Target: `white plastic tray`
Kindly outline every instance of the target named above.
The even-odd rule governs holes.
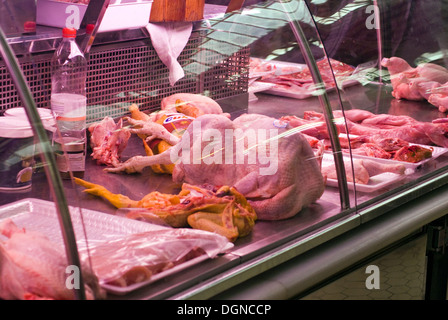
[[[98,32],[115,31],[135,28],[144,27],[148,24],[153,0],[136,0],[132,2],[128,1],[112,0],[109,5],[104,14],[101,24],[98,29]],[[66,2],[62,0],[37,0],[36,5],[36,23],[42,25],[61,28],[68,26],[78,29],[85,13],[88,5]]]
[[[270,64],[275,68],[274,72],[270,71],[264,72],[249,72],[249,78],[252,79],[259,78],[265,76],[269,76],[270,74],[279,75],[284,75],[304,70],[306,68],[306,64],[297,64],[295,63],[271,60],[265,60],[259,59],[264,63]],[[297,99],[306,99],[315,96],[312,89],[307,88],[297,87],[293,89],[286,89],[276,85],[275,83],[270,86],[271,87],[267,86],[262,90],[255,91],[257,92],[263,91],[265,93]],[[349,78],[346,80],[342,81],[342,89],[359,83],[359,82],[354,75],[353,79]],[[272,83],[260,81],[255,81],[254,83]],[[332,88],[328,88],[327,91],[331,91],[335,89],[334,87]],[[353,74],[355,74],[355,70]]]
[[[367,184],[356,183],[356,191],[368,193],[374,192],[383,189],[404,179],[407,175],[412,173],[413,171],[407,169],[403,175],[387,172],[383,173],[370,177]],[[331,165],[334,163],[333,155],[330,153],[324,153],[322,161],[322,165],[323,167]],[[327,185],[333,187],[338,187],[338,179],[327,179]],[[355,188],[354,182],[347,182],[347,186],[349,190],[354,190]],[[344,156],[344,161],[350,161],[349,158]],[[369,157],[369,160],[376,160],[378,159]],[[357,157],[353,156],[354,160]]]
[[[356,184],[356,190],[363,192],[372,192],[377,191],[403,179],[408,175],[413,173],[427,163],[435,159],[448,151],[448,149],[446,148],[432,146],[420,145],[420,146],[433,149],[432,157],[421,161],[417,163],[413,163],[388,159],[375,158],[373,157],[358,155],[353,155],[353,159],[367,159],[386,164],[396,164],[398,163],[403,164],[406,170],[404,175],[386,172],[375,176],[370,177],[368,184]],[[322,165],[327,166],[333,164],[334,162],[332,153],[325,151],[323,158]],[[338,181],[335,179],[327,179],[327,186],[338,187]],[[353,182],[349,182],[347,187],[351,190],[354,190]],[[348,155],[343,157],[346,161],[350,161]]]
[[[265,91],[272,88],[276,84],[273,84],[265,82],[255,81],[249,85],[248,90],[249,93],[255,93],[263,91]]]
[[[297,99],[305,99],[316,96],[318,95],[314,93],[315,89],[310,89],[298,87],[292,90],[276,86],[274,86],[264,91],[264,92],[269,94]],[[355,85],[360,83],[356,80],[346,80],[342,82],[342,88],[344,88]],[[328,92],[335,90],[335,87],[331,87],[326,90]]]
[[[82,209],[80,215],[80,210],[75,207],[69,207],[73,226],[79,251],[87,246],[92,247],[99,244],[128,235],[151,231],[162,230],[166,230],[166,227],[130,219],[123,217],[86,209]],[[0,207],[0,220],[11,218],[16,225],[26,229],[40,232],[57,244],[63,245],[63,240],[57,216],[57,211],[53,202],[32,198],[29,198],[6,205]],[[106,290],[115,294],[125,294],[139,288],[161,279],[167,276],[185,269],[209,258],[208,254],[204,254],[193,259],[187,261],[172,268],[154,275],[148,280],[125,287],[119,287],[106,284],[100,282],[100,285]],[[229,242],[225,247],[221,248],[221,253],[225,252],[234,246]],[[0,240],[6,240],[5,236],[0,235]],[[200,230],[190,230],[193,231],[205,232]],[[85,235],[87,235],[87,242]]]
[[[404,179],[407,176],[393,173],[386,172],[375,176],[370,177],[368,184],[362,184],[356,183],[356,190],[362,192],[369,193],[384,189],[385,188]],[[335,179],[327,179],[327,185],[333,187],[338,187],[338,181]],[[355,190],[354,182],[347,182],[347,186],[349,190]]]
[[[410,143],[409,145],[417,145],[422,147],[431,149],[433,150],[432,155],[432,157],[421,161],[416,163],[401,161],[390,159],[375,158],[367,156],[359,155],[353,155],[354,158],[374,160],[383,163],[394,164],[398,163],[402,164],[408,169],[412,169],[413,172],[420,169],[422,166],[447,152],[448,152],[448,148],[444,148],[440,147],[415,144]]]

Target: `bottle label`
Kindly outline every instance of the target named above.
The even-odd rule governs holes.
[[[74,172],[78,172],[85,171],[86,145],[84,141],[81,141],[73,137],[64,137],[63,140],[57,139],[55,141],[56,161],[58,169],[62,173],[71,171]]]
[[[66,172],[73,171],[71,172],[85,171],[85,154],[81,152],[77,153],[71,153],[63,154],[65,153],[56,154],[56,161],[58,168],[60,172]]]
[[[56,115],[56,120],[69,121],[82,121],[86,119],[86,97],[78,94],[62,93],[56,94],[51,94],[51,107],[53,111]]]

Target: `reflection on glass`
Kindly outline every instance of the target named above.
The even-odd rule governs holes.
[[[16,0],[12,1],[0,1],[0,26],[7,37],[8,36],[19,36],[36,32],[36,7],[35,0]]]

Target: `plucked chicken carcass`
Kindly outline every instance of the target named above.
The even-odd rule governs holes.
[[[0,299],[48,299],[63,300],[74,299],[74,295],[73,290],[68,288],[66,281],[68,274],[66,273],[67,261],[64,251],[54,243],[41,233],[32,231],[17,227],[11,219],[5,219],[0,224],[0,233],[9,239],[0,242]],[[104,298],[105,294],[99,286],[97,277],[92,273],[88,267],[82,266],[83,277],[87,299]]]
[[[206,114],[224,114],[227,118],[231,116],[227,113],[223,113],[223,110],[217,102],[211,98],[203,95],[190,93],[176,93],[162,99],[161,104],[161,110],[165,112],[176,112],[184,114],[195,118],[201,115]]]
[[[403,59],[398,57],[392,57],[390,58],[383,58],[381,64],[388,69],[391,76],[391,81],[393,89],[392,94],[396,99],[419,100],[428,99],[431,89],[439,84],[448,82],[448,70],[441,66],[431,63],[425,63],[413,68]]]
[[[142,118],[138,118],[132,117],[135,119],[155,122],[164,115],[175,113],[180,113],[190,117],[197,117],[204,114],[222,114],[227,117],[231,117],[228,113],[224,113],[220,105],[216,101],[209,97],[200,94],[188,93],[176,93],[162,99],[161,103],[160,110],[147,114],[142,114],[138,116]],[[131,112],[139,109],[137,105],[133,105],[129,108]]]
[[[141,208],[146,210],[129,211],[126,215],[128,218],[158,223],[159,220],[173,227],[188,227],[217,233],[225,237],[230,241],[234,241],[238,238],[246,236],[252,231],[257,216],[253,209],[244,197],[234,188],[224,186],[217,189],[211,186],[200,187],[187,184],[183,184],[180,194],[164,194],[154,191],[137,201],[120,194],[113,194],[104,187],[75,177],[76,183],[86,188],[83,192],[102,197],[118,208]]]
[[[207,114],[196,118],[188,127],[178,142],[171,148],[160,154],[152,156],[136,156],[112,168],[105,168],[109,172],[141,172],[145,167],[157,164],[175,164],[173,172],[173,181],[177,183],[186,183],[194,185],[210,184],[216,186],[232,186],[245,196],[254,209],[259,219],[268,220],[284,219],[295,215],[302,209],[320,198],[324,190],[324,179],[320,171],[319,163],[304,135],[295,130],[286,123],[281,123],[276,119],[258,114],[245,114],[232,121],[225,116],[217,114]],[[241,139],[242,136],[264,134],[264,138],[256,144],[249,144],[248,139]],[[135,133],[142,134],[147,129],[143,126],[141,130]],[[242,140],[245,144],[243,151],[239,150]],[[239,134],[229,137],[228,132]],[[275,131],[275,136],[270,136],[271,130]],[[147,135],[153,135],[150,127]],[[245,154],[243,161],[239,158]],[[196,154],[198,149],[201,155]]]

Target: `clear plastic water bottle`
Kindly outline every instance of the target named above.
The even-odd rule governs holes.
[[[53,57],[51,64],[52,69],[51,88],[51,108],[56,117],[56,122],[58,130],[54,136],[54,141],[56,156],[56,160],[62,179],[70,179],[70,171],[77,177],[83,177],[85,169],[86,145],[86,90],[87,62],[83,54],[76,43],[76,29],[70,28],[63,28],[63,38]]]

